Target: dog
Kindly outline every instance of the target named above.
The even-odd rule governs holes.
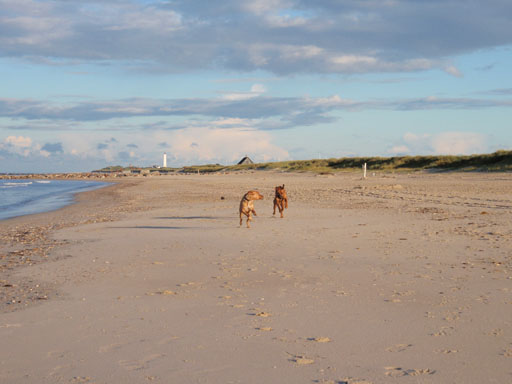
[[[273,202],[274,206],[273,211],[273,215],[275,215],[276,211],[276,207],[278,208],[280,215],[281,218],[283,218],[283,212],[285,208],[288,208],[288,202],[287,195],[284,184],[280,186],[275,187],[275,197]]]
[[[250,190],[243,197],[240,203],[239,213],[240,215],[240,226],[242,225],[243,215],[247,215],[247,228],[250,228],[250,222],[252,219],[252,214],[257,216],[256,212],[254,208],[254,200],[261,200],[265,197],[257,191]]]

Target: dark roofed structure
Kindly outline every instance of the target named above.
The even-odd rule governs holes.
[[[239,161],[237,165],[250,164],[254,164],[254,162],[247,156],[244,157]]]

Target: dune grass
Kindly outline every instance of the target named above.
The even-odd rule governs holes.
[[[464,156],[410,156],[388,157],[359,157],[332,159],[297,160],[291,161],[229,166],[223,168],[224,171],[231,170],[277,170],[293,172],[304,172],[331,173],[343,171],[359,171],[366,162],[368,171],[391,171],[389,172],[434,170],[441,171],[512,171],[512,151],[498,151],[494,153]]]

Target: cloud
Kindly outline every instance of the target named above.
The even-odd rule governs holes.
[[[445,68],[445,72],[455,77],[462,78],[463,76],[463,75],[457,67],[450,65]]]
[[[232,163],[239,160],[243,155],[249,155],[253,160],[262,162],[266,161],[287,159],[289,156],[288,152],[272,143],[272,138],[268,133],[255,130],[237,129],[197,128],[191,128],[174,132],[169,151],[175,159],[189,163],[194,161],[218,163]]]
[[[236,101],[237,100],[247,100],[256,97],[260,96],[267,91],[264,85],[260,84],[254,84],[249,92],[238,92],[224,93],[223,95],[223,99]]]
[[[431,143],[434,153],[441,154],[468,155],[478,153],[482,153],[487,150],[486,137],[482,134],[467,132],[444,132],[433,137]]]
[[[0,149],[3,157],[8,157],[15,167],[15,156],[22,156],[26,158],[37,159],[43,164],[51,164],[58,169],[63,167],[63,162],[69,165],[68,171],[74,167],[80,170],[91,170],[94,164],[103,166],[115,164],[124,164],[150,165],[159,163],[164,150],[168,153],[169,162],[176,166],[201,163],[214,163],[231,164],[247,154],[257,161],[283,160],[289,157],[288,152],[274,143],[274,139],[269,133],[253,129],[232,127],[228,129],[216,127],[217,126],[198,126],[178,130],[143,132],[132,132],[128,135],[119,135],[116,140],[108,145],[104,143],[110,140],[110,134],[106,132],[97,132],[94,136],[84,132],[60,132],[56,137],[58,141],[50,143],[38,143],[28,137],[18,136],[11,136],[0,142]],[[34,171],[38,166],[24,162]],[[138,145],[133,145],[134,140]]]
[[[220,69],[243,71],[264,70],[279,74],[310,73],[353,73],[414,71],[437,68],[456,76],[461,75],[457,69],[447,64],[448,60],[458,55],[509,45],[512,41],[512,2],[500,0],[475,1],[451,0],[416,1],[404,0],[383,1],[369,0],[365,1],[249,0],[226,0],[221,3],[208,0],[184,1],[114,1],[0,0],[0,56],[33,60],[51,58],[59,62],[130,63],[140,70],[167,72]]]
[[[20,155],[26,157],[30,155],[33,150],[33,142],[30,137],[20,136],[7,136],[0,144],[0,149],[6,154],[10,154],[8,153]]]
[[[225,123],[238,120],[247,122],[259,120],[259,129],[266,129],[264,124],[268,122],[268,129],[282,129],[315,123],[333,122],[335,118],[329,114],[336,111],[347,111],[369,109],[381,109],[402,111],[444,109],[461,109],[508,108],[512,107],[512,100],[500,98],[444,98],[432,96],[418,98],[359,101],[341,98],[337,95],[322,98],[300,97],[271,97],[263,95],[252,97],[255,93],[263,92],[264,87],[252,87],[251,97],[212,98],[164,99],[137,98],[91,102],[86,101],[74,103],[52,103],[45,100],[0,98],[0,117],[16,119],[34,120],[42,124],[34,125],[35,129],[64,130],[73,130],[72,126],[64,122],[88,122],[139,117],[188,117],[192,119],[199,116]],[[182,129],[182,125],[175,126],[166,121],[154,123],[143,122],[135,126],[121,126],[111,129],[127,130],[131,129],[160,130]],[[498,96],[507,95],[506,90],[502,90]],[[113,142],[110,137],[105,139],[105,143]]]
[[[18,136],[9,136],[3,141],[9,146],[11,146],[21,148],[28,148],[32,146],[32,140],[30,137]]]
[[[423,134],[407,133],[402,137],[403,142],[394,146],[388,150],[388,154],[399,155],[468,155],[478,153],[484,153],[489,150],[487,142],[488,140],[487,136],[479,133],[469,132],[454,132],[448,131],[435,134]]]
[[[499,88],[501,89],[496,89],[487,91],[485,92],[481,92],[484,94],[500,96],[512,96],[512,88]]]
[[[47,143],[43,145],[42,150],[45,151],[52,153],[62,153],[63,151],[62,143]]]
[[[399,155],[397,156],[403,155],[407,155],[411,153],[411,150],[405,145],[396,145],[398,146],[394,146],[388,150],[388,153],[394,155]]]

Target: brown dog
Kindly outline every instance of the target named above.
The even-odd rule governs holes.
[[[252,219],[252,214],[257,216],[256,212],[254,208],[254,200],[262,200],[264,197],[257,191],[248,191],[243,197],[240,203],[239,213],[240,215],[240,224],[242,226],[243,214],[247,216],[247,227],[250,228],[250,222]]]
[[[285,208],[288,208],[288,202],[287,195],[284,184],[280,186],[275,187],[275,197],[273,202],[274,204],[273,216],[276,212],[276,207],[278,208],[280,215],[281,218],[283,218],[283,212]]]

